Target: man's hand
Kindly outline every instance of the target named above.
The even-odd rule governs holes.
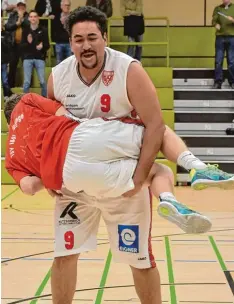
[[[24,176],[20,181],[20,187],[23,193],[28,194],[26,195],[31,195],[31,196],[43,189],[44,189],[44,186],[41,179],[39,177],[35,176]]]
[[[215,27],[217,31],[218,29],[218,32],[221,28],[220,24],[216,24]]]
[[[43,47],[43,43],[41,42],[40,44],[36,46],[37,51],[38,50],[41,50]]]
[[[63,195],[58,193],[54,190],[48,189],[46,189],[49,195],[54,198],[55,197],[60,197]]]
[[[226,18],[230,21],[234,23],[234,18],[230,16],[229,16]]]
[[[28,44],[29,42],[31,44],[33,40],[33,38],[31,34],[30,33],[27,37]]]
[[[143,184],[142,182],[138,183],[136,182],[138,181],[134,181],[134,177],[133,176],[134,187],[133,189],[127,192],[122,195],[124,197],[131,197],[137,194],[142,188]]]
[[[49,15],[48,18],[52,20],[55,19],[55,15]]]

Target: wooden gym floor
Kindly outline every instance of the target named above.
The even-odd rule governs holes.
[[[156,210],[157,201],[155,200],[152,232],[153,250],[161,276],[163,303],[177,304],[181,303],[185,304],[194,303],[198,304],[209,303],[213,304],[220,303],[224,304],[234,303],[234,191],[225,191],[217,189],[212,189],[201,191],[193,191],[188,187],[176,188],[176,196],[179,201],[208,215],[213,221],[212,231],[204,235],[185,235],[178,227],[158,217]],[[52,303],[50,292],[50,271],[53,255],[53,199],[48,196],[46,192],[42,192],[33,197],[24,196],[16,186],[2,186],[2,303]],[[98,246],[97,251],[83,254],[79,262],[77,290],[75,294],[74,303],[116,304],[139,303],[133,285],[131,274],[128,266],[114,263],[111,258],[105,226],[101,221],[98,237]],[[106,287],[102,290],[98,287]]]

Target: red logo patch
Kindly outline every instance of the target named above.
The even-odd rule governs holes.
[[[113,80],[114,76],[114,71],[106,71],[104,70],[102,74],[102,80],[105,86],[106,86],[110,85]]]

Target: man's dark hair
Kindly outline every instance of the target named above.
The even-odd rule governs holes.
[[[11,116],[12,113],[15,107],[21,99],[25,94],[23,93],[19,94],[14,94],[9,97],[5,103],[4,108],[4,114],[7,121],[8,125],[10,124]]]
[[[71,34],[72,28],[76,23],[83,22],[87,21],[96,22],[96,23],[98,27],[101,32],[102,36],[107,32],[107,18],[105,14],[96,8],[89,6],[83,6],[85,7],[80,7],[76,9],[71,12],[66,20],[65,26],[67,31],[69,35],[71,38]]]
[[[37,11],[35,10],[30,10],[29,13],[29,15],[32,13],[38,14],[36,15],[39,16]]]

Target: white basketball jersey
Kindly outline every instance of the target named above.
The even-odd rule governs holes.
[[[102,68],[91,84],[86,84],[77,71],[77,61],[74,55],[68,58],[52,69],[54,88],[54,98],[64,104],[65,108],[79,118],[109,117],[123,117],[129,115],[133,108],[128,99],[126,86],[127,74],[130,63],[136,60],[125,54],[106,47],[105,52],[105,61]]]

